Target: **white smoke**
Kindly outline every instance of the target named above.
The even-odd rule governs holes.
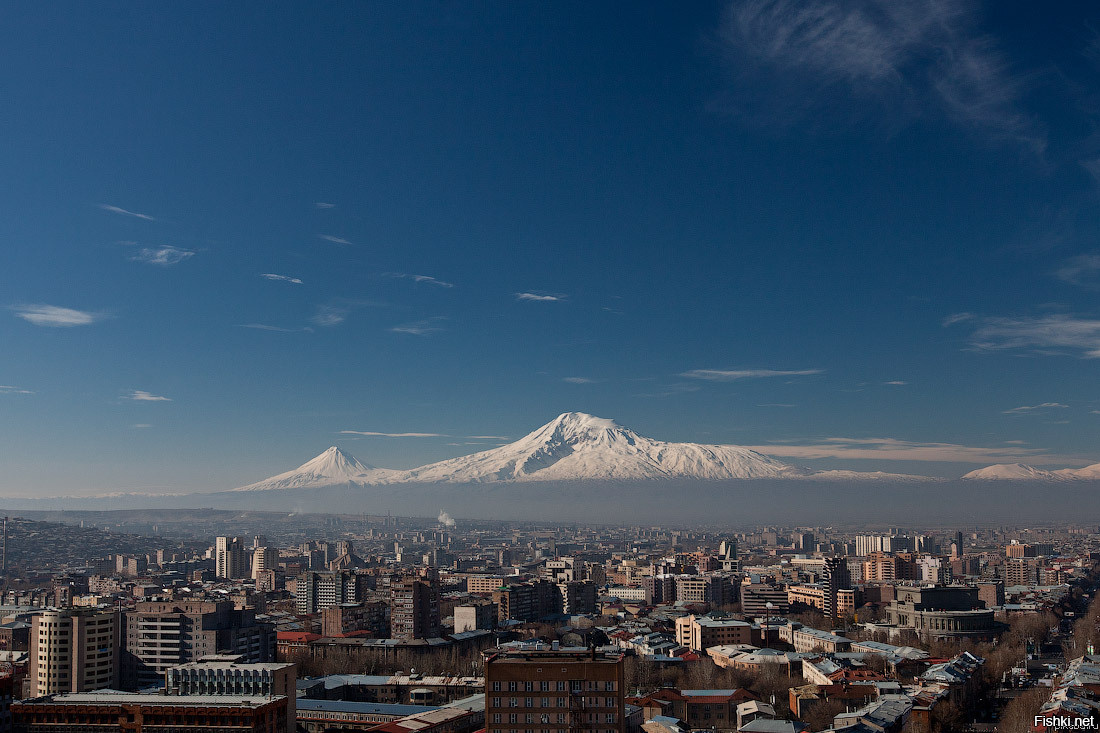
[[[445,511],[441,511],[439,515],[438,514],[437,520],[440,524],[446,527],[455,527],[455,520]]]

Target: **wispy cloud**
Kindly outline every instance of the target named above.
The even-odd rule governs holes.
[[[767,88],[766,96],[759,100],[752,97],[753,85],[745,85],[740,104],[771,110],[771,117],[806,117],[811,109],[832,106],[845,99],[851,102],[852,115],[867,107],[866,100],[879,100],[884,109],[908,109],[912,115],[933,109],[956,123],[1004,139],[1016,140],[1041,153],[1045,139],[1035,122],[1018,109],[1025,79],[1014,70],[991,38],[973,31],[977,3],[966,2],[867,0],[858,3],[839,0],[747,0],[730,4],[719,36],[739,75]]]
[[[887,438],[863,438],[831,437],[820,441],[801,445],[791,444],[779,444],[748,446],[753,450],[769,455],[810,460],[831,458],[861,460],[911,461],[985,464],[1011,462],[1025,462],[1033,464],[1064,464],[1075,459],[1049,454],[1042,449],[1013,446],[986,447],[936,442],[918,442]]]
[[[351,245],[352,242],[344,238],[339,237],[332,235],[325,234],[321,234],[317,236],[323,240],[331,243],[343,245]]]
[[[725,382],[745,379],[816,375],[824,373],[822,369],[788,370],[758,369],[725,370],[703,369],[696,369],[678,374],[682,377],[711,381]]]
[[[125,397],[129,400],[147,402],[162,402],[173,401],[169,398],[164,396],[156,395],[144,390],[133,390]]]
[[[326,202],[315,202],[315,208],[322,209],[330,209],[335,208],[335,204]]]
[[[303,282],[301,279],[289,276],[271,273],[262,273],[260,276],[268,280],[296,284],[302,284]]]
[[[141,423],[131,425],[131,429],[148,429],[153,427],[152,424]]]
[[[430,318],[414,322],[397,325],[389,329],[392,333],[397,333],[423,336],[438,332],[443,330],[442,323],[447,320],[446,317],[440,316]]]
[[[100,204],[100,208],[109,212],[132,217],[148,221],[157,221],[154,217],[148,215],[127,210],[116,206],[105,204]]]
[[[11,394],[30,395],[35,393],[31,390],[23,389],[15,386],[7,385],[0,385],[0,394]]]
[[[904,386],[910,384],[906,381],[900,380],[893,380],[889,381],[883,382],[884,385],[891,386]]]
[[[1095,287],[1100,284],[1098,277],[1100,273],[1100,254],[1084,254],[1069,259],[1055,272],[1055,276],[1064,281],[1072,284],[1090,287]]]
[[[1026,317],[974,318],[975,327],[969,339],[971,348],[981,351],[1021,350],[1043,355],[1075,355],[1085,358],[1100,358],[1100,320],[1084,318],[1061,314],[1038,317]]]
[[[566,300],[566,296],[562,294],[539,293],[531,292],[515,292],[515,298],[520,301],[539,302],[557,302]]]
[[[338,434],[351,435],[355,435],[373,437],[401,438],[418,438],[449,437],[445,434],[422,432],[409,432],[397,433],[370,431],[342,430]]]
[[[959,313],[952,314],[943,318],[941,322],[942,326],[947,327],[959,323],[972,320],[976,317],[974,314],[967,312],[961,312]]]
[[[284,333],[303,332],[312,332],[313,329],[308,327],[292,328],[288,328],[266,324],[256,323],[247,323],[245,324],[238,324],[238,327],[259,330]]]
[[[585,377],[573,376],[563,378],[562,381],[573,384],[593,384],[598,382],[599,380],[594,379]]]
[[[1068,405],[1055,402],[1047,402],[1030,406],[1026,405],[1004,410],[1002,414],[1026,414],[1054,409],[1068,408]]]
[[[409,279],[417,283],[423,283],[445,288],[453,288],[454,284],[440,280],[432,276],[403,273],[384,273],[385,277],[405,279]]]
[[[37,326],[50,327],[72,327],[92,324],[104,318],[102,313],[83,311],[49,305],[37,304],[39,305],[22,305],[12,307],[17,316]]]
[[[330,305],[320,305],[311,320],[315,324],[322,327],[332,327],[338,325],[344,321],[348,315],[349,311],[346,307]]]
[[[194,251],[167,245],[157,247],[143,248],[129,259],[134,261],[161,266],[168,266],[177,264],[195,255]]]
[[[470,436],[464,436],[470,440],[482,440],[503,441],[507,441],[511,439],[509,436],[489,435],[472,435]]]

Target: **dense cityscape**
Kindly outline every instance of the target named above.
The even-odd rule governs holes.
[[[188,0],[0,0],[0,733],[1057,733],[1100,729],[1100,2],[1011,0],[477,0]]]
[[[666,733],[705,730],[727,733],[1019,731],[1060,727],[1052,721],[1095,717],[1100,709],[1100,657],[1093,654],[1100,637],[1100,527],[1079,525],[1018,527],[762,527],[727,529],[517,523],[361,515],[305,515],[282,525],[273,515],[208,511],[188,516],[78,511],[53,522],[12,516],[4,520],[2,649],[3,729],[32,731],[160,730],[425,733],[517,732]]]

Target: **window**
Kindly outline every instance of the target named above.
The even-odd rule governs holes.
[[[512,692],[517,691],[517,682],[515,681],[509,681],[508,686],[508,691]]]
[[[499,681],[494,681],[492,684],[492,691],[497,692],[501,691],[501,682]]]
[[[495,723],[501,723],[502,715],[499,713],[494,713],[492,716],[492,722]]]
[[[529,708],[534,707],[533,701],[533,697],[526,697],[524,707]]]
[[[525,684],[525,688],[524,686],[525,691],[533,691],[534,689],[534,685],[533,681],[526,681]]]
[[[566,684],[564,680],[559,680],[556,684],[556,690],[560,692],[566,690]]]
[[[499,697],[493,697],[492,700],[492,707],[500,707],[501,705],[501,698]]]
[[[545,680],[540,682],[540,691],[544,692],[549,691],[550,687],[550,682]]]
[[[512,698],[509,698],[509,707],[513,708],[518,707],[518,698],[514,697],[510,697]]]
[[[518,721],[518,715],[515,713],[510,713],[509,716],[509,723],[512,724],[516,724]]]

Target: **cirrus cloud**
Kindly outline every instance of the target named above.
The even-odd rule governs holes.
[[[168,266],[177,264],[194,256],[194,251],[167,245],[162,246],[143,248],[130,258],[132,261],[161,266]]]
[[[681,377],[711,381],[724,382],[746,379],[815,375],[824,373],[824,369],[786,370],[761,369],[720,370],[710,369],[697,369],[679,373]]]
[[[171,398],[154,394],[144,390],[132,390],[125,398],[133,401],[150,402],[163,402],[172,401]]]
[[[341,430],[338,434],[349,435],[354,435],[372,437],[403,438],[418,438],[449,437],[445,434],[422,432],[403,432],[399,433],[393,432],[363,431],[351,430]]]
[[[89,325],[105,318],[102,313],[79,310],[42,304],[13,306],[16,316],[34,325],[45,327],[69,327]]]

